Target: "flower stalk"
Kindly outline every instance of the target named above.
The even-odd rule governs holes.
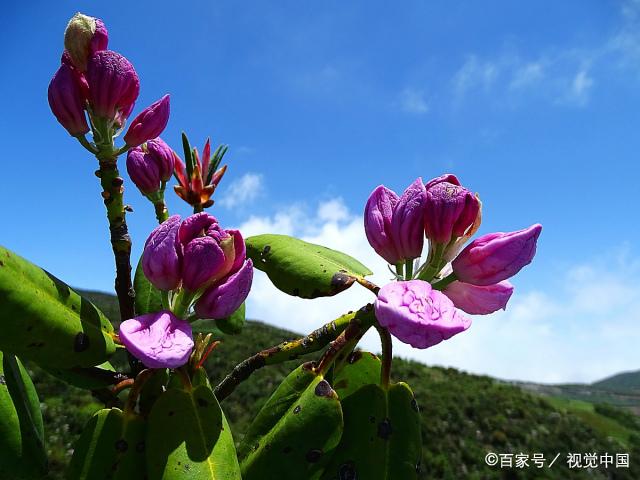
[[[115,288],[118,299],[121,320],[125,320],[135,316],[134,305],[135,294],[131,279],[131,266],[130,259],[132,242],[128,230],[126,219],[127,208],[124,203],[123,196],[124,191],[123,180],[119,173],[116,161],[117,157],[113,156],[112,148],[106,151],[103,147],[97,155],[99,162],[99,170],[95,173],[100,179],[102,190],[102,196],[107,212],[107,218],[109,223],[110,239],[115,260],[116,271]]]
[[[393,356],[392,349],[392,340],[389,330],[380,326],[376,326],[376,328],[380,337],[382,349],[382,362],[380,383],[383,388],[387,389],[390,383],[390,376]]]

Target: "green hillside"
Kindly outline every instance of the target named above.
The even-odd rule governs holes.
[[[622,393],[634,393],[640,396],[640,370],[637,371],[625,372],[604,379],[594,383],[592,385],[599,388]]]
[[[589,407],[564,404],[525,392],[519,387],[498,382],[489,377],[470,375],[453,369],[433,368],[414,362],[398,359],[394,364],[393,377],[407,381],[413,389],[422,411],[423,451],[422,478],[465,479],[540,479],[592,479],[597,478],[640,479],[640,425],[629,421],[624,412],[611,407],[613,412],[589,411]],[[88,392],[68,387],[32,365],[31,369],[41,397],[49,448],[52,459],[52,479],[63,478],[61,473],[72,452],[73,444],[86,420],[99,407]],[[298,361],[259,370],[222,403],[238,441],[256,411]],[[221,344],[210,357],[206,366],[213,382],[219,381],[237,363],[256,351],[297,335],[257,322],[249,322],[241,336],[223,336]],[[565,460],[568,452],[630,453],[630,469],[568,470]],[[488,452],[505,453],[543,453],[548,461],[561,454],[552,468],[501,469],[484,465],[484,457]],[[113,297],[100,294],[88,294],[103,310],[112,316],[116,311]],[[124,360],[115,358],[116,364]]]
[[[524,382],[510,382],[530,392],[549,397],[563,399],[569,401],[574,401],[578,404],[584,402],[591,404],[591,408],[598,405],[612,405],[639,416],[640,412],[640,372],[628,372],[612,376],[603,380],[589,384],[539,384]]]

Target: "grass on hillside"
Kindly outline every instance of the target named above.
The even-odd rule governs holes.
[[[589,402],[559,397],[548,397],[547,401],[559,410],[574,414],[597,431],[603,435],[612,437],[620,442],[624,446],[628,448],[631,436],[638,434],[638,430],[633,428],[633,425],[630,429],[618,420],[608,417],[597,412],[594,404]]]

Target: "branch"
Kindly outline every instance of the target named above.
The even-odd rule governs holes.
[[[215,394],[220,402],[231,394],[239,384],[248,378],[252,373],[266,365],[270,365],[296,359],[302,355],[315,352],[323,348],[331,341],[337,338],[349,325],[355,318],[359,319],[369,315],[373,307],[369,304],[355,312],[350,312],[314,331],[302,338],[293,341],[283,342],[275,346],[261,351],[246,359],[235,367],[222,381],[215,389]]]
[[[123,202],[123,179],[120,177],[115,158],[110,159],[100,159],[100,169],[95,173],[100,179],[103,190],[102,195],[107,212],[111,244],[115,259],[116,270],[115,289],[119,303],[121,320],[126,320],[135,317],[134,302],[135,293],[132,286],[130,257],[131,251],[131,240],[125,218],[126,212]]]

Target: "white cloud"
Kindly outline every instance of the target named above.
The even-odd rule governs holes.
[[[493,102],[513,106],[532,98],[567,107],[584,107],[588,105],[598,85],[608,85],[604,81],[597,83],[596,78],[615,74],[617,69],[635,73],[633,80],[640,78],[640,0],[626,0],[621,3],[619,20],[616,26],[597,43],[574,46],[557,46],[549,47],[533,55],[526,55],[511,45],[492,56],[481,57],[474,54],[469,55],[453,75],[451,81],[454,104],[459,105],[472,92],[484,95]]]
[[[533,86],[542,80],[545,74],[544,69],[544,65],[539,61],[526,63],[521,66],[514,69],[513,75],[510,84],[510,89],[519,89]]]
[[[588,102],[591,90],[594,84],[594,80],[589,74],[588,67],[581,67],[576,73],[572,80],[568,89],[567,95],[565,100],[570,103],[575,103],[576,105],[583,106]]]
[[[623,23],[615,34],[609,41],[605,47],[604,54],[613,56],[617,60],[617,64],[626,69],[630,69],[638,73],[640,65],[640,0],[628,0],[622,3],[622,9]]]
[[[246,173],[243,176],[229,184],[218,202],[218,204],[227,208],[232,208],[248,204],[257,198],[263,192],[263,175],[254,173]]]
[[[410,88],[405,88],[401,93],[399,103],[401,110],[407,113],[416,114],[426,114],[429,110],[429,105],[426,99],[426,97],[423,91]]]
[[[556,285],[549,279],[549,285],[532,291],[518,291],[516,278],[516,293],[506,311],[487,316],[475,316],[470,330],[430,349],[418,350],[394,340],[395,355],[422,361],[429,365],[444,365],[501,378],[549,382],[593,381],[611,374],[640,367],[637,361],[637,340],[640,328],[640,287],[635,280],[640,274],[640,260],[633,261],[625,251],[597,262],[589,262],[569,268]],[[380,286],[392,278],[384,261],[377,256],[366,241],[361,216],[352,214],[340,199],[335,199],[321,205],[314,213],[305,205],[296,205],[267,217],[251,217],[239,227],[245,235],[264,233],[282,233],[292,235],[348,253],[361,261],[376,273],[370,278]],[[334,297],[306,300],[289,296],[274,288],[264,273],[256,271],[253,288],[248,300],[248,316],[301,333],[308,332],[338,316],[375,300],[369,291],[357,285]],[[371,331],[363,340],[361,347],[379,352],[379,340]]]
[[[461,100],[465,96],[467,92],[478,88],[485,91],[489,90],[498,78],[500,67],[499,62],[494,62],[487,60],[483,60],[472,54],[454,75],[453,80],[453,85],[457,100]]]
[[[475,98],[482,94],[496,104],[513,106],[531,98],[543,100],[553,104],[578,107],[587,105],[595,82],[590,72],[591,65],[596,53],[577,50],[548,51],[532,58],[524,57],[511,50],[499,54],[493,58],[481,58],[475,55],[470,55],[452,77],[452,87],[454,104],[458,106],[473,92]]]

